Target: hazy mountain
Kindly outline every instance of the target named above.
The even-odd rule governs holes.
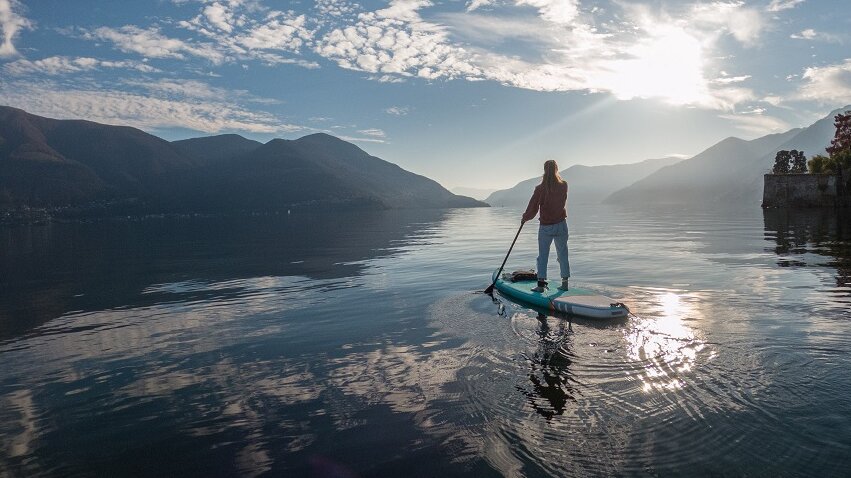
[[[746,184],[742,194],[744,199],[752,202],[761,201],[764,183],[763,175],[772,169],[777,151],[797,149],[804,152],[808,159],[818,154],[827,155],[825,149],[833,138],[835,133],[834,116],[851,110],[851,105],[833,111],[828,115],[802,130],[787,141],[761,157],[754,162],[743,164],[740,173],[741,177],[749,178],[750,182]]]
[[[83,206],[108,200],[114,203],[131,201],[138,212],[214,212],[228,210],[277,210],[299,207],[413,208],[476,207],[487,205],[467,197],[454,195],[434,181],[372,156],[352,144],[326,134],[313,134],[294,141],[278,139],[262,144],[233,134],[170,142],[136,129],[75,120],[57,120],[39,117],[14,108],[0,107],[0,206]]]
[[[695,156],[677,164],[666,167],[609,196],[605,201],[609,203],[632,204],[642,204],[715,202],[721,200],[733,200],[731,193],[735,191],[737,195],[743,191],[750,178],[741,175],[740,168],[745,162],[756,160],[782,144],[798,131],[794,130],[783,134],[779,134],[748,141],[733,137],[726,138]]]
[[[575,204],[598,203],[613,192],[630,184],[666,166],[682,160],[676,157],[665,157],[667,158],[652,159],[630,164],[594,166],[574,165],[560,172],[561,176],[569,182],[569,202]],[[525,206],[528,202],[535,187],[541,180],[541,176],[520,182],[510,189],[495,191],[484,201],[493,206]]]
[[[491,188],[481,188],[463,187],[459,186],[459,187],[450,188],[450,191],[456,194],[471,197],[479,200],[483,200],[497,189]]]
[[[622,204],[675,203],[679,204],[716,203],[758,203],[761,199],[763,187],[763,174],[770,171],[777,151],[794,149],[803,150],[808,157],[818,154],[825,154],[824,150],[834,135],[833,116],[837,113],[851,108],[847,107],[835,111],[807,128],[796,128],[784,133],[767,135],[750,141],[730,137],[716,144],[692,158],[662,169],[608,197],[605,202]]]

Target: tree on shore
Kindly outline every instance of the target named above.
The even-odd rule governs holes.
[[[787,174],[790,172],[790,168],[791,152],[787,150],[781,150],[776,153],[774,166],[773,167],[773,174]]]
[[[820,173],[829,174],[842,174],[842,170],[851,168],[851,111],[846,111],[845,113],[836,115],[834,124],[836,128],[835,135],[830,144],[826,149],[828,156],[821,155],[817,155],[810,159],[807,164],[810,173],[816,174]]]
[[[825,149],[831,158],[832,158],[845,152],[851,151],[851,111],[847,111],[843,114],[838,114],[834,117],[835,121],[834,124],[836,128],[835,135],[830,146]]]
[[[815,155],[809,160],[807,164],[809,173],[814,174],[830,174],[834,173],[834,165],[829,157],[822,155]]]
[[[805,173],[807,172],[807,161],[803,151],[793,150],[781,150],[776,153],[774,166],[772,170],[774,174]]]
[[[807,161],[803,151],[791,150],[790,153],[791,162],[790,167],[790,173],[807,173]]]

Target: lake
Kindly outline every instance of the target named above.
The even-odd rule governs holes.
[[[635,316],[614,323],[547,315],[502,298],[482,295],[515,234],[521,211],[500,208],[272,216],[161,218],[0,228],[0,476],[534,476],[669,475],[840,476],[851,465],[851,219],[828,211],[634,209],[576,205],[569,208],[572,283],[628,303]],[[506,268],[534,267],[537,224],[527,224]],[[557,270],[554,250],[549,264],[552,278]]]

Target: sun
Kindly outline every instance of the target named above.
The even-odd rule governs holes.
[[[626,50],[626,58],[612,61],[609,66],[607,82],[610,90],[618,99],[647,98],[659,98],[669,103],[678,105],[702,103],[708,96],[707,82],[703,74],[704,67],[703,48],[699,40],[676,25],[656,28],[651,34]]]

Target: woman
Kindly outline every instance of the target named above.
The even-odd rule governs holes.
[[[567,291],[570,274],[567,245],[568,237],[568,229],[566,219],[566,204],[568,187],[567,183],[559,176],[557,163],[553,160],[549,160],[544,163],[544,173],[541,184],[536,187],[526,210],[522,216],[522,223],[529,221],[540,211],[538,236],[539,252],[537,259],[537,286],[533,290],[537,292],[543,292],[547,287],[547,264],[551,244],[554,240],[560,268],[562,283],[559,289]]]

